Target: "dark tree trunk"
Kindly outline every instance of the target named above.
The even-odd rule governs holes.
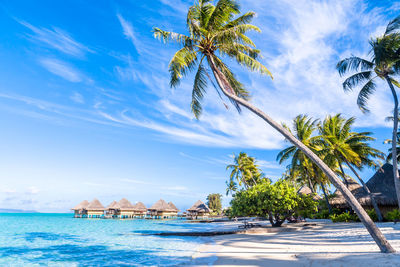
[[[392,141],[392,159],[393,165],[394,181],[396,192],[398,202],[398,206],[400,209],[400,184],[398,171],[397,162],[397,151],[396,146],[397,142],[398,120],[398,100],[396,92],[390,79],[387,75],[386,80],[391,90],[394,102],[393,118],[394,118],[393,124]]]
[[[323,183],[321,182],[320,184],[323,192],[326,203],[328,208],[329,214],[332,214],[332,210],[331,206],[329,202],[328,195],[327,195],[325,187]]]

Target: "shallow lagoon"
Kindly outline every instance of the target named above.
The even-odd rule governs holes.
[[[211,230],[218,226],[211,224],[186,223],[182,220],[169,221],[155,220],[124,220],[102,219],[85,219],[73,218],[73,214],[10,214],[2,213],[0,217],[0,266],[37,266],[41,265],[54,266],[106,266],[129,265],[161,265],[165,266],[187,264],[191,262],[191,255],[208,239],[196,237],[166,237],[146,235],[140,234],[165,231],[198,231]]]

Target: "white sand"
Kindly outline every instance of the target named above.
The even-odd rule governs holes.
[[[300,231],[256,234],[241,234],[218,236],[213,238],[214,242],[201,247],[194,257],[193,265],[203,265],[212,261],[214,265],[227,266],[348,266],[355,267],[360,266],[364,267],[383,266],[400,266],[400,254],[380,254],[379,249],[361,223],[319,223],[312,228]],[[386,223],[380,223],[378,226],[395,249],[400,251],[400,224]]]

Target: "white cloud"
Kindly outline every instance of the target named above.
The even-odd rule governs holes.
[[[85,102],[83,97],[80,93],[76,92],[74,92],[70,97],[71,100],[76,103],[83,104],[85,103],[83,102]]]
[[[139,46],[138,42],[138,38],[137,40],[132,24],[128,21],[123,18],[122,15],[118,14],[117,13],[117,17],[120,23],[123,30],[123,33],[128,40],[130,40],[135,47],[136,49],[138,45]]]
[[[33,195],[38,194],[40,191],[36,186],[32,186],[28,188],[27,193]]]
[[[82,58],[87,52],[93,52],[91,49],[73,39],[68,33],[58,28],[54,27],[52,29],[44,28],[39,28],[32,25],[26,22],[22,21],[17,21],[22,25],[26,27],[31,30],[33,34],[27,36],[32,40],[41,43],[47,46],[55,49],[63,53],[73,56]]]
[[[50,72],[65,79],[66,80],[72,82],[81,82],[84,80],[84,76],[77,70],[71,66],[67,64],[67,63],[57,59],[51,58],[43,58],[38,62]]]

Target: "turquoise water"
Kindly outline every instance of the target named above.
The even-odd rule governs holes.
[[[208,241],[203,238],[195,237],[161,237],[139,234],[165,231],[201,231],[215,227],[210,224],[184,223],[184,221],[136,220],[87,219],[72,218],[72,214],[0,214],[0,266],[132,266],[149,265],[168,266],[190,264],[191,256],[203,242]]]

